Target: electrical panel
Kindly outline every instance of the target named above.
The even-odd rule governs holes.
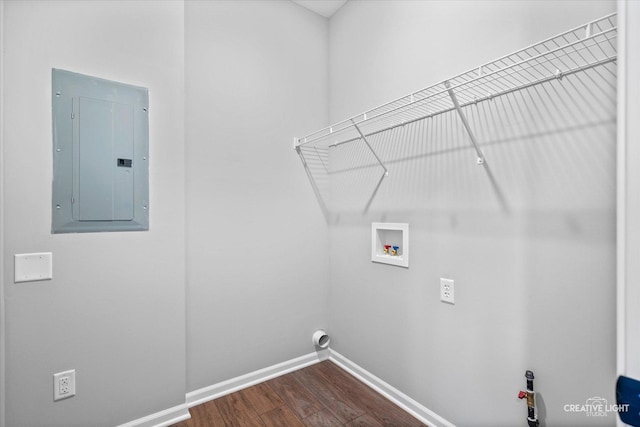
[[[149,173],[148,118],[148,92],[146,88],[120,83],[58,69],[52,69],[53,166],[52,233],[149,230],[148,178]]]

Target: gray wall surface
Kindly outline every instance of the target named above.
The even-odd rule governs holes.
[[[3,96],[2,100],[4,155],[2,170],[4,177],[4,228],[4,280],[6,304],[6,425],[11,427],[48,426],[114,426],[184,403],[185,385],[184,142],[183,98],[184,94],[184,19],[182,2],[114,1],[8,1],[4,3]],[[55,67],[149,88],[150,98],[150,231],[144,232],[51,235],[52,136],[51,125],[51,69]],[[53,281],[13,284],[13,254],[43,251],[53,252]],[[75,368],[77,396],[53,403],[52,373]]]
[[[640,150],[637,143],[640,133],[640,123],[637,119],[640,107],[637,100],[640,95],[640,85],[636,77],[640,69],[640,28],[637,24],[640,20],[640,4],[636,2],[626,2],[624,6],[626,10],[625,32],[626,40],[625,70],[626,78],[621,84],[625,95],[620,114],[624,129],[623,133],[625,140],[620,141],[625,151],[624,170],[622,177],[625,182],[624,204],[618,207],[623,209],[627,224],[620,225],[625,236],[625,250],[620,256],[625,268],[623,283],[626,291],[624,298],[622,310],[625,326],[625,335],[621,337],[625,342],[624,354],[619,356],[626,366],[621,372],[633,378],[640,379],[640,330],[637,326],[640,320],[640,265],[638,258],[640,251],[640,169],[636,166],[640,160]]]
[[[508,426],[525,424],[526,405],[515,396],[525,386],[524,371],[534,370],[542,421],[547,426],[613,425],[616,417],[588,417],[583,413],[565,413],[563,406],[599,396],[614,402],[615,360],[615,82],[602,92],[584,87],[574,78],[541,89],[512,94],[467,110],[484,148],[489,168],[476,166],[474,153],[455,114],[447,114],[370,139],[373,146],[389,165],[390,175],[383,183],[366,214],[362,211],[381,171],[363,145],[355,143],[331,150],[330,309],[332,348],[457,425]],[[330,21],[330,122],[338,121],[614,11],[615,2],[471,2],[355,1],[347,3]],[[370,262],[370,225],[378,221],[410,223],[411,266],[407,269]],[[440,277],[455,279],[456,305],[439,302]],[[584,95],[589,108],[575,104]]]
[[[551,94],[515,94],[482,106],[470,119],[483,144],[491,173],[478,165],[455,115],[444,115],[430,123],[418,123],[371,141],[391,170],[366,214],[362,209],[379,175],[369,154],[356,144],[331,151],[331,196],[318,202],[292,144],[292,137],[309,132],[616,10],[614,1],[350,1],[329,21],[287,1],[42,1],[2,2],[2,174],[2,276],[5,304],[6,408],[6,426],[114,426],[184,403],[186,393],[311,352],[311,334],[317,327],[328,327],[332,348],[458,426],[512,426],[525,424],[525,403],[515,398],[524,385],[524,370],[534,369],[542,426],[614,425],[614,415],[599,418],[565,413],[561,407],[601,395],[612,403],[615,372],[615,115],[611,116],[611,87],[600,96],[586,93],[588,103],[568,113],[557,94],[573,95],[569,79],[548,88]],[[148,232],[51,235],[51,71],[52,66],[150,88],[150,228]],[[378,221],[411,223],[411,264],[409,269],[370,263],[370,224]],[[54,279],[48,282],[13,284],[13,253],[53,251]],[[76,368],[77,397],[53,403],[52,373]],[[439,277],[456,280],[456,305],[439,302]],[[637,373],[637,331],[629,327],[629,373]],[[628,324],[635,324],[638,294],[630,287]],[[635,240],[629,242],[628,280],[638,275],[633,259]],[[640,206],[629,185],[628,218]],[[545,108],[533,115],[523,114],[536,98]],[[325,220],[320,203],[331,208]],[[639,157],[629,144],[630,159]]]
[[[315,351],[310,337],[317,328],[326,327],[328,278],[327,227],[297,154],[292,148],[293,136],[306,130],[324,126],[328,120],[328,25],[325,19],[288,1],[226,1],[204,2],[188,1],[186,5],[186,75],[187,279],[187,390],[191,391]]]

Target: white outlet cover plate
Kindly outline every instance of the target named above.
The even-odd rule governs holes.
[[[70,370],[68,371],[60,372],[53,375],[54,397],[54,401],[65,399],[73,396],[76,394],[75,379],[75,370]],[[70,378],[69,379],[69,385],[67,393],[61,393],[60,384],[61,379],[66,377]]]
[[[451,304],[455,304],[454,280],[450,279],[442,278],[440,280],[440,301]]]
[[[48,280],[52,279],[52,252],[44,252],[42,253],[14,254],[14,283],[37,281]]]

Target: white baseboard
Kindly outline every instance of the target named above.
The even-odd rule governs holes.
[[[188,419],[191,417],[186,404],[182,404],[159,412],[118,426],[119,427],[166,427]]]
[[[455,425],[435,413],[334,350],[324,350],[312,353],[255,371],[203,388],[187,393],[185,404],[177,406],[119,426],[117,427],[165,427],[190,418],[188,408],[198,405],[266,381],[273,378],[289,373],[328,359],[415,417],[422,422],[432,427],[455,427]]]
[[[241,390],[262,382],[328,359],[328,349],[323,351],[315,352],[268,367],[243,375],[197,390],[190,392],[186,394],[186,403],[187,407],[192,407],[231,393]]]
[[[341,368],[350,373],[376,391],[427,425],[434,427],[455,427],[455,425],[419,403],[350,360],[333,350],[330,350],[329,360],[336,364]]]

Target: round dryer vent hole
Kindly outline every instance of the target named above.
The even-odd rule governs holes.
[[[323,330],[317,330],[313,335],[312,340],[314,345],[322,349],[327,348],[330,342],[330,338],[327,333]]]

